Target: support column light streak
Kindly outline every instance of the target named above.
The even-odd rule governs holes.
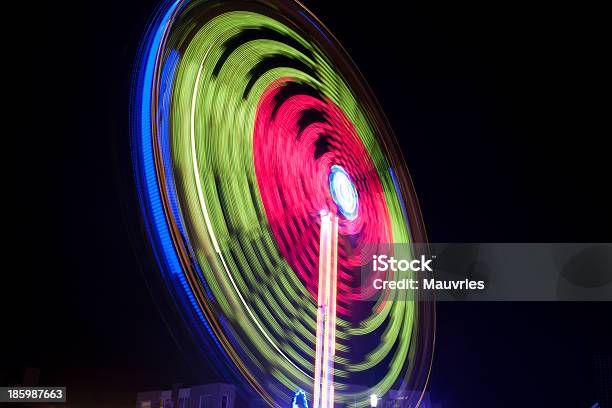
[[[313,407],[318,408],[331,408],[334,404],[333,370],[335,351],[336,310],[337,288],[337,255],[338,233],[338,216],[332,213],[321,213],[318,299],[316,348],[315,361],[315,375]]]

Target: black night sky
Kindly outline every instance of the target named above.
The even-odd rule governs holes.
[[[565,7],[559,2],[371,2],[305,1],[306,5],[320,18],[344,45],[375,92],[401,143],[418,195],[431,242],[612,242],[610,178],[609,124],[604,129],[604,90],[605,56],[603,11],[580,4]],[[25,367],[41,368],[39,385],[67,385],[71,407],[133,407],[136,391],[219,379],[204,363],[191,360],[188,343],[173,337],[159,314],[156,289],[150,290],[142,274],[154,272],[140,232],[129,159],[129,98],[131,70],[138,42],[154,1],[111,1],[47,4],[25,3],[26,29],[12,39],[34,49],[32,85],[14,100],[24,116],[19,150],[29,154],[12,169],[18,185],[19,229],[12,235],[20,250],[6,255],[17,283],[4,295],[3,320],[11,329],[3,331],[0,385],[20,383]],[[438,305],[437,342],[430,385],[433,399],[448,407],[591,407],[597,400],[597,357],[612,355],[612,333],[609,329],[612,303],[452,303]],[[39,38],[32,43],[25,31]]]

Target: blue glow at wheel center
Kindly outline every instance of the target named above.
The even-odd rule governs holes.
[[[332,198],[340,211],[347,219],[352,220],[356,218],[358,213],[358,196],[357,191],[349,175],[343,167],[337,165],[331,166],[329,177],[330,190]]]

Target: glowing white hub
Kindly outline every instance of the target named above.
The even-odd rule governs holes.
[[[356,218],[358,213],[358,196],[357,191],[348,173],[341,166],[335,165],[331,167],[329,178],[331,195],[339,210],[347,219],[352,220]]]

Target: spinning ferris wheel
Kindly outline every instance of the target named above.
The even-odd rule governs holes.
[[[366,302],[359,277],[364,263],[370,260],[369,245],[423,242],[425,238],[415,196],[392,132],[373,95],[348,56],[327,28],[299,3],[287,1],[236,1],[180,0],[160,6],[143,41],[133,95],[133,157],[140,202],[146,229],[168,290],[199,343],[216,357],[219,370],[251,386],[270,406],[288,406],[298,398],[316,408],[369,405],[369,394],[383,394],[394,388],[403,389],[411,404],[419,404],[428,378],[433,342],[434,315],[432,303],[412,301],[392,292],[375,302]]]

